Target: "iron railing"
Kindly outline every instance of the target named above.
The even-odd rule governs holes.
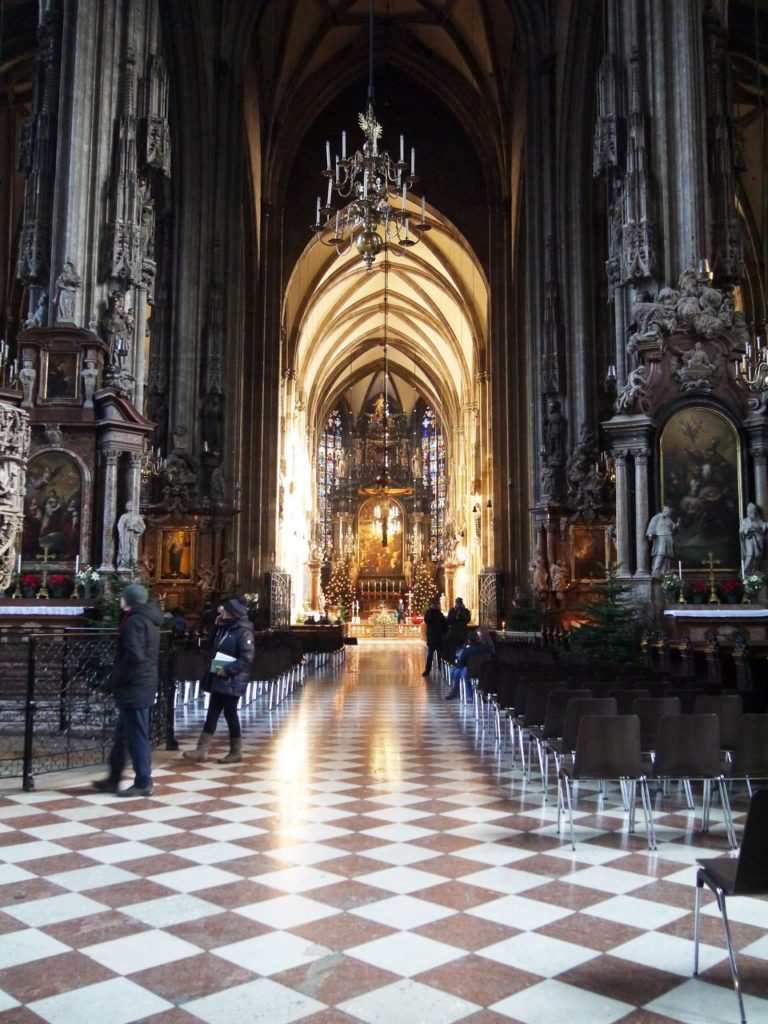
[[[111,741],[117,711],[112,697],[100,689],[114,660],[117,631],[113,629],[39,628],[0,627],[0,777],[21,776],[24,790],[33,790],[35,774],[103,763]],[[151,714],[150,724],[153,747],[165,743],[168,749],[175,749],[173,729],[173,696],[174,684],[172,636],[163,632],[161,641],[159,694]]]

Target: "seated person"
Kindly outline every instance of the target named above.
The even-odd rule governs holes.
[[[468,642],[457,650],[454,665],[451,670],[451,684],[448,692],[444,698],[451,701],[459,696],[460,679],[466,679],[468,674],[468,660],[470,656],[486,654],[492,655],[495,653],[492,639],[486,629],[477,629],[474,635],[470,634]]]

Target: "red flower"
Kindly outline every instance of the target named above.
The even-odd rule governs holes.
[[[49,577],[49,583],[54,586],[59,586],[67,582],[67,576],[62,574],[54,574]]]
[[[696,580],[691,583],[691,588],[692,592],[697,593],[704,593],[708,592],[709,588],[709,584],[704,580]]]
[[[742,588],[742,582],[737,579],[730,579],[723,581],[722,588],[724,593],[731,593],[740,591]]]
[[[37,574],[27,573],[20,576],[20,582],[21,586],[29,588],[39,586],[40,582],[40,578]]]

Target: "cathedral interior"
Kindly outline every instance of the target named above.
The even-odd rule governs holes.
[[[707,556],[739,576],[738,523],[748,500],[766,502],[763,339],[766,315],[766,9],[758,0],[677,0],[661,14],[651,2],[406,1],[93,3],[3,1],[0,117],[4,142],[0,202],[0,328],[5,391],[29,414],[31,434],[23,512],[25,533],[9,528],[3,550],[8,567],[29,565],[47,542],[52,570],[126,568],[116,526],[129,501],[146,528],[129,560],[192,616],[212,593],[235,590],[268,596],[273,576],[290,586],[289,615],[317,608],[334,563],[347,556],[354,562],[358,594],[408,595],[414,564],[426,560],[448,602],[461,592],[488,623],[502,619],[518,587],[532,584],[544,601],[581,590],[613,563],[644,602],[655,598],[647,523],[667,503],[681,524],[671,568],[694,574]]]
[[[765,906],[743,896],[731,915],[745,993],[737,1002],[715,902],[705,897],[699,977],[692,977],[693,891],[700,853],[734,853],[753,815],[738,776],[731,780],[732,818],[721,771],[690,792],[660,774],[635,833],[626,772],[611,792],[595,774],[576,788],[566,842],[566,750],[549,780],[517,718],[536,683],[601,700],[618,679],[561,669],[568,638],[578,637],[584,603],[617,584],[626,608],[647,626],[644,669],[679,685],[677,712],[726,689],[766,736],[768,490],[768,0],[0,0],[0,796],[0,1024],[292,1024],[438,1024],[614,1024],[733,1024],[768,1020]],[[106,726],[85,754],[60,751],[107,706],[91,686],[118,632],[72,637],[64,627],[129,581],[142,581],[181,629],[188,659],[171,663],[153,709],[154,783],[124,802],[114,780],[97,792],[83,773],[104,758]],[[235,759],[204,765],[177,752],[207,720],[200,615],[236,594],[249,608],[261,660],[242,697],[243,745]],[[458,596],[510,655],[513,702],[495,706],[468,666],[459,696],[449,655],[436,651],[420,616],[434,596],[450,607]],[[656,676],[629,695],[667,695]],[[727,650],[733,676],[715,678]]]

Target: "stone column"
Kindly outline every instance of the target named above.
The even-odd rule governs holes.
[[[629,575],[631,571],[631,542],[629,534],[629,521],[627,467],[627,452],[619,450],[616,454],[616,518],[617,552],[619,564],[619,574],[623,576]]]
[[[764,515],[768,512],[768,508],[765,503],[768,502],[768,449],[761,445],[754,447],[752,452],[754,471],[755,495],[755,501],[761,509]]]
[[[8,403],[0,402],[0,434],[4,440],[0,452],[0,481],[3,485],[0,495],[0,592],[4,591],[11,583],[14,573],[17,553],[20,549],[23,524],[26,463],[29,451],[30,437],[29,414]]]
[[[102,561],[98,572],[114,572],[114,529],[118,514],[117,505],[118,464],[119,454],[117,449],[107,448],[101,451],[102,463],[104,467],[104,475],[103,479],[104,489],[103,523],[102,532]]]
[[[321,598],[321,576],[322,562],[313,560],[307,563],[310,574],[310,605],[313,610],[322,609]]]
[[[449,565],[447,563],[444,568],[446,607],[451,608],[455,602],[455,574],[458,566],[454,564]]]
[[[648,459],[649,453],[646,447],[633,449],[635,473],[635,516],[636,576],[646,576],[650,573],[649,558],[649,548],[646,536],[646,530],[649,518],[648,473]]]
[[[133,502],[134,510],[138,513],[140,509],[142,453],[132,451],[129,455],[128,485],[127,492],[130,495],[129,500]]]

